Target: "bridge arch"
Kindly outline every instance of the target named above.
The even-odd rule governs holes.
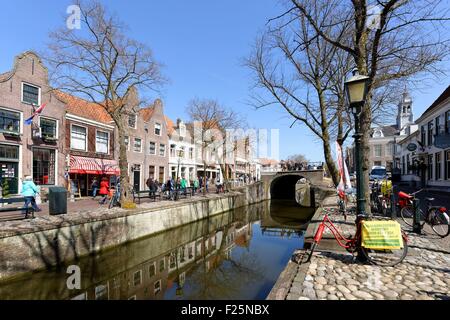
[[[269,190],[271,199],[290,200],[296,200],[296,185],[299,180],[303,178],[308,179],[302,175],[298,173],[292,173],[290,174],[282,174],[276,176],[271,180]]]

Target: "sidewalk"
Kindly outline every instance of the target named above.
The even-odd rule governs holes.
[[[310,262],[300,265],[290,262],[287,268],[291,270],[292,275],[284,297],[274,295],[277,299],[298,300],[420,300],[450,300],[450,237],[442,239],[434,235],[430,229],[425,228],[423,236],[412,233],[409,227],[401,225],[408,234],[408,255],[402,263],[394,267],[382,267],[364,264],[354,261],[351,254],[336,245],[330,245],[331,240],[325,240],[324,245],[319,245]],[[356,216],[348,216],[346,223],[342,215],[333,215],[331,218],[345,234],[354,234],[355,228],[353,222]],[[307,233],[313,234],[319,222],[311,224],[312,231]],[[321,220],[322,213],[313,219],[317,221]],[[296,254],[304,254],[303,249]]]

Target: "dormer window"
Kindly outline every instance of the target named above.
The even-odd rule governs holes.
[[[378,129],[376,129],[375,131],[374,129],[373,137],[375,138],[379,138],[383,136],[382,133],[382,131]]]

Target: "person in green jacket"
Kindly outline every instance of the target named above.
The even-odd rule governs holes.
[[[194,193],[196,193],[199,187],[199,181],[197,177],[194,179],[193,185],[194,189]]]
[[[31,205],[35,212],[43,211],[37,206],[35,198],[37,193],[39,193],[39,189],[35,184],[31,176],[26,176],[22,184],[22,194],[25,198],[25,202],[24,207],[27,208],[31,203]]]
[[[187,186],[187,182],[185,177],[182,177],[180,185],[182,190],[186,190]]]

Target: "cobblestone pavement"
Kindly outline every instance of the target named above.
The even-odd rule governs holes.
[[[354,260],[352,254],[342,251],[331,251],[315,252],[309,265],[300,265],[286,299],[291,300],[424,300],[450,300],[450,241],[449,237],[441,239],[431,234],[432,230],[425,230],[424,235],[417,235],[410,232],[408,228],[403,228],[408,234],[408,255],[402,263],[394,267],[382,267],[360,263]],[[355,225],[339,223],[339,226],[345,234],[354,233]],[[332,215],[332,221],[343,222],[343,216]],[[354,221],[354,216],[349,216],[347,221]],[[320,250],[320,246],[315,250]]]

